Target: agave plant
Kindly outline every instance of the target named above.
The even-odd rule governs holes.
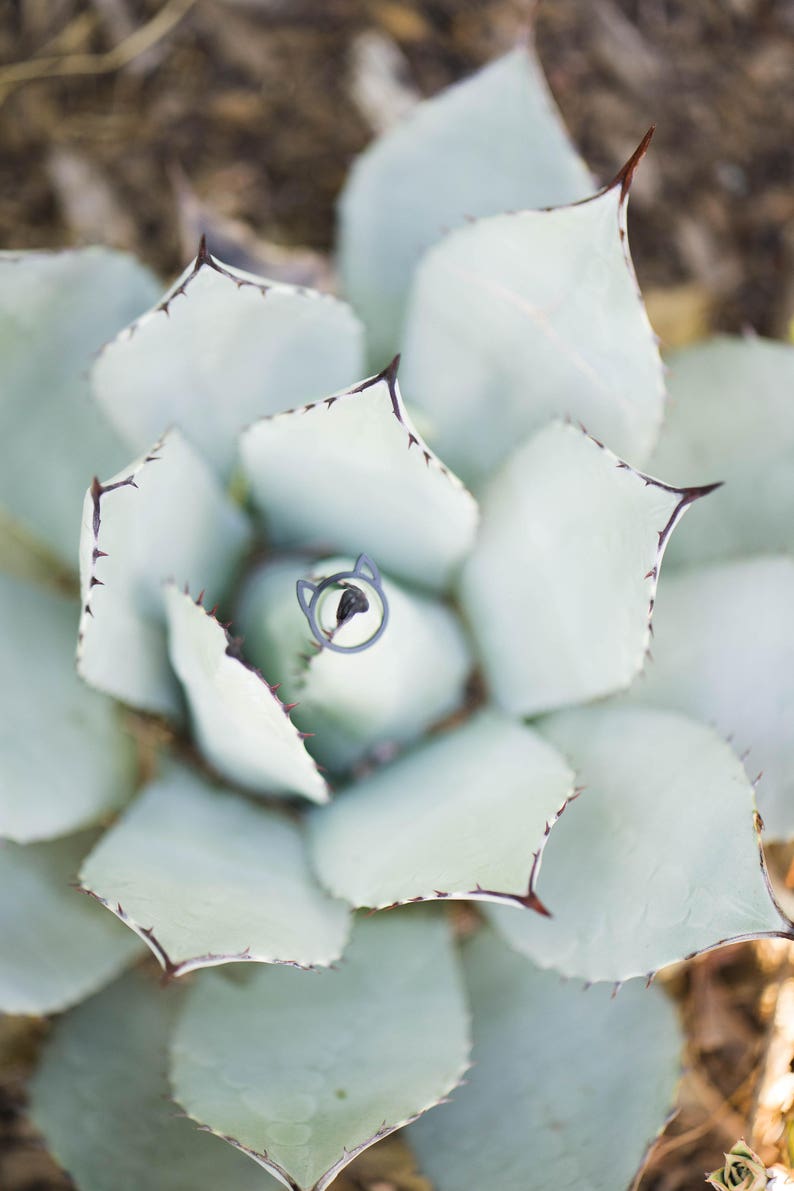
[[[1,257],[3,636],[0,1006],[7,1014],[56,1015],[31,1087],[34,1122],[82,1191],[288,1188],[323,1191],[361,1150],[404,1125],[419,1165],[440,1191],[626,1186],[663,1122],[675,1091],[681,1045],[673,1007],[650,979],[658,969],[733,939],[794,934],[769,889],[745,750],[766,775],[758,795],[772,836],[792,834],[793,710],[792,349],[755,340],[717,340],[673,359],[668,388],[631,265],[625,225],[629,188],[649,137],[607,187],[598,188],[566,137],[531,51],[521,48],[418,109],[359,159],[341,199],[340,272],[348,301],[255,277],[220,263],[206,246],[164,298],[139,264],[103,249]],[[80,615],[71,585],[79,557]]]

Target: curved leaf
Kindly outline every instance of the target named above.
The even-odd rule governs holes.
[[[60,252],[0,253],[0,355],[3,375],[0,402],[0,503],[35,537],[40,539],[71,570],[75,565],[81,503],[87,478],[96,470],[111,471],[122,465],[127,451],[90,400],[86,377],[93,353],[155,298],[156,281],[142,266],[124,254],[100,248]]]
[[[96,479],[85,496],[80,551],[81,593],[83,602],[78,649],[78,670],[90,684],[134,706],[175,716],[181,713],[180,691],[168,663],[162,583],[168,579],[205,588],[214,601],[224,596],[250,540],[247,517],[227,498],[215,477],[175,429],[170,431],[144,456],[103,484]]]
[[[539,432],[515,452],[490,484],[484,497],[482,529],[461,578],[461,599],[481,655],[488,680],[500,705],[514,713],[528,715],[586,700],[627,686],[642,666],[650,638],[650,624],[660,564],[669,536],[688,505],[709,489],[673,489],[632,470],[607,449],[572,425],[556,423]]]
[[[190,708],[194,736],[203,755],[220,774],[232,782],[258,793],[298,794],[317,802],[328,801],[327,786],[305,748],[301,734],[289,719],[289,710],[263,678],[235,656],[235,646],[222,626],[188,595],[171,586],[166,589],[166,606],[169,630],[169,656],[182,685]]]
[[[331,806],[315,814],[310,821],[314,861],[321,880],[332,892],[357,906],[380,908],[398,903],[443,897],[507,901],[542,910],[534,891],[540,856],[552,824],[573,792],[573,773],[560,755],[530,729],[488,711],[358,782]]]
[[[407,398],[427,415],[437,450],[468,483],[480,484],[518,442],[552,418],[573,417],[635,466],[642,466],[654,446],[662,415],[664,392],[661,359],[638,291],[626,238],[626,202],[630,178],[647,144],[647,138],[613,184],[588,201],[544,211],[528,210],[486,218],[453,232],[429,252],[418,269],[405,332],[402,381]]]
[[[372,359],[380,366],[398,350],[403,314],[413,272],[423,252],[451,227],[470,217],[488,215],[506,210],[562,203],[581,198],[593,188],[591,176],[571,145],[531,46],[518,48],[461,83],[418,105],[394,130],[374,143],[354,164],[340,203],[340,263],[345,289],[367,326]]]
[[[63,1010],[106,984],[144,950],[142,944],[87,898],[72,887],[82,858],[96,837],[95,833],[83,833],[54,841],[23,846],[0,842],[0,1011],[12,1014],[39,1015]]]
[[[219,264],[202,246],[197,259],[160,303],[117,337],[103,352],[92,371],[96,399],[133,449],[143,451],[170,423],[179,426],[193,446],[223,475],[228,475],[235,461],[237,436],[242,428],[256,418],[309,401],[353,382],[362,372],[361,327],[350,309],[337,299],[304,288],[268,281]]]
[[[672,355],[668,379],[669,399],[662,433],[652,464],[655,472],[682,483],[725,480],[724,488],[692,516],[675,540],[671,561],[698,563],[759,552],[794,549],[794,346],[748,336],[739,340],[723,336]]]
[[[570,759],[586,789],[572,810],[554,827],[545,858],[539,893],[555,914],[551,921],[503,907],[488,909],[494,923],[512,945],[544,966],[587,980],[623,981],[727,942],[769,935],[794,936],[794,929],[774,905],[763,865],[759,866],[759,840],[754,822],[752,789],[737,758],[715,732],[678,714],[642,709],[609,709],[567,711],[544,720],[541,731]]]
[[[341,968],[309,975],[286,968],[245,971],[243,980],[234,983],[214,972],[203,973],[191,990],[172,1044],[172,1082],[176,1096],[191,1117],[204,1123],[282,1179],[293,1191],[323,1191],[357,1153],[433,1106],[458,1083],[468,1064],[468,1022],[452,946],[444,921],[426,916],[393,914],[384,920],[360,922]]]
[[[396,361],[384,373],[347,392],[306,407],[257,422],[241,438],[241,454],[255,504],[265,518],[270,537],[277,543],[368,554],[382,570],[432,589],[444,586],[471,546],[477,525],[477,506],[470,494],[433,454],[410,422],[396,383]]]
[[[191,1122],[180,1118],[169,1098],[165,1056],[172,1024],[180,999],[177,990],[160,988],[146,975],[136,970],[57,1022],[47,1041],[32,1086],[32,1116],[54,1156],[72,1174],[82,1191],[172,1191],[275,1191],[279,1185],[219,1141],[199,1132]]]
[[[747,760],[748,770],[753,777],[764,772],[758,791],[759,805],[769,837],[787,839],[794,835],[794,625],[794,560],[787,557],[763,557],[720,563],[666,576],[658,597],[655,619],[654,660],[627,697],[633,702],[686,712],[716,727]]]
[[[81,884],[146,941],[168,975],[178,976],[195,969],[235,961],[327,966],[340,957],[348,929],[348,912],[321,892],[308,868],[302,834],[297,824],[281,813],[254,804],[230,792],[214,788],[189,770],[171,768],[164,777],[150,785],[84,861],[80,874]]]
[[[464,968],[472,1001],[474,1041],[472,1078],[449,1101],[412,1126],[407,1136],[436,1191],[476,1191],[495,1186],[501,1191],[610,1191],[628,1186],[649,1145],[666,1121],[679,1075],[682,1042],[674,1007],[661,992],[633,984],[613,999],[606,988],[597,988],[584,995],[581,988],[540,970],[505,947],[489,932],[481,932],[464,947]]]
[[[75,673],[73,656],[77,609],[73,601],[56,593],[0,575],[0,614],[4,628],[0,636],[0,671],[3,681],[0,703],[0,836],[24,843],[56,837],[90,825],[122,806],[131,792],[132,762],[130,743],[121,728],[116,708],[102,696],[86,688]]]
[[[244,636],[246,657],[280,684],[280,698],[299,702],[293,717],[296,723],[312,733],[311,752],[323,765],[344,771],[368,754],[411,741],[430,725],[455,711],[464,701],[464,688],[471,665],[470,652],[457,618],[447,607],[384,578],[381,587],[388,601],[389,618],[386,632],[368,650],[348,655],[312,648],[313,639],[296,597],[296,582],[310,574],[326,576],[353,569],[353,559],[327,559],[307,567],[293,561],[267,563],[251,575],[241,599],[239,625]],[[380,610],[375,609],[373,626],[365,634],[376,629]]]

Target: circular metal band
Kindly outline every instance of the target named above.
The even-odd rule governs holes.
[[[378,568],[367,555],[361,554],[358,558],[353,570],[341,571],[322,579],[317,585],[306,579],[297,580],[296,593],[299,604],[306,617],[315,640],[323,647],[339,653],[358,653],[370,647],[384,634],[389,620],[389,607]],[[380,624],[370,638],[356,645],[347,646],[338,644],[322,630],[317,621],[321,598],[332,586],[357,579],[364,583],[374,591],[381,605],[382,617]]]

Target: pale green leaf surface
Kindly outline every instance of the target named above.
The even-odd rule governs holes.
[[[85,895],[72,887],[83,857],[96,837],[95,833],[82,833],[53,841],[22,846],[9,842],[0,842],[0,1010],[12,1014],[37,1015],[61,1011],[102,987],[144,951],[143,944]]]
[[[32,1086],[32,1118],[54,1156],[75,1179],[81,1191],[243,1191],[274,1191],[281,1186],[221,1141],[197,1130],[193,1123],[181,1117],[170,1099],[166,1068],[168,1039],[182,995],[176,987],[162,988],[145,973],[134,971],[57,1022],[46,1042]]]
[[[182,685],[189,706],[194,737],[201,752],[221,776],[256,793],[297,794],[319,803],[328,800],[328,789],[285,707],[263,678],[232,654],[230,640],[223,627],[188,595],[169,585],[165,591],[169,632],[168,647],[172,665]]]
[[[0,574],[0,672],[4,678],[0,698],[0,836],[24,843],[60,836],[89,825],[122,806],[132,789],[132,759],[130,742],[123,732],[116,708],[105,697],[85,687],[74,669],[74,640],[78,615],[77,602],[57,593]]]
[[[424,914],[396,912],[382,919],[359,921],[350,947],[338,970],[307,974],[287,968],[246,970],[235,983],[215,972],[202,973],[188,993],[187,1006],[173,1037],[171,1078],[175,1095],[189,1115],[243,1148],[296,1191],[323,1191],[356,1153],[436,1104],[458,1083],[468,1065],[468,1019],[452,944],[444,920]]]
[[[366,650],[352,655],[314,649],[308,623],[296,599],[296,581],[301,578],[326,576],[353,569],[354,559],[334,558],[303,566],[294,561],[268,563],[252,574],[242,594],[238,622],[247,658],[281,686],[280,697],[288,702],[299,701],[293,717],[296,723],[313,733],[311,752],[324,766],[343,771],[372,751],[406,743],[461,706],[472,657],[458,620],[446,606],[384,578],[382,586],[390,608],[386,632]],[[360,632],[367,638],[380,624],[380,608],[373,598],[368,612],[360,614],[334,635],[340,644],[346,632]]]
[[[794,549],[794,346],[753,337],[735,338],[724,336],[672,355],[669,360],[668,401],[660,441],[650,465],[653,471],[678,484],[724,481],[724,487],[692,513],[671,547],[670,563],[700,563],[715,559]]]
[[[87,479],[98,470],[111,471],[123,464],[126,449],[89,398],[88,374],[94,352],[154,299],[157,282],[142,266],[124,254],[100,248],[61,252],[0,253],[0,358],[2,362],[2,386],[0,390],[0,504],[71,569],[75,567],[82,497]]]
[[[310,824],[314,861],[319,877],[330,891],[357,906],[377,908],[406,901],[444,897],[492,900],[525,899],[533,894],[537,864],[550,826],[573,791],[574,775],[563,757],[532,730],[490,710],[428,742],[414,752],[360,780],[330,806],[312,815]]]
[[[148,787],[91,853],[81,868],[80,881],[147,942],[167,973],[177,976],[198,968],[236,960],[324,967],[340,957],[348,931],[348,913],[342,902],[334,902],[321,891],[309,869],[302,830],[291,818],[213,786],[189,770],[173,768]]]
[[[580,985],[566,982],[515,954],[489,932],[482,932],[464,947],[463,962],[472,1004],[474,1041],[472,1074],[467,1084],[453,1092],[451,1100],[425,1116],[408,1130],[408,1140],[436,1191],[549,1191],[610,1191],[628,1187],[648,1147],[666,1121],[679,1077],[682,1040],[673,1006],[659,989],[632,984],[613,999],[603,986],[584,993]]]
[[[650,622],[658,571],[667,538],[687,502],[683,493],[642,477],[572,424],[554,423],[532,437],[514,453],[492,481],[485,494],[480,534],[461,577],[461,599],[485,667],[486,677],[498,702],[512,713],[529,715],[583,701],[627,686],[641,668],[650,637]]]
[[[74,551],[67,562],[59,558],[0,505],[0,572],[13,576],[19,579],[42,584],[54,590],[63,592],[74,588]]]
[[[332,297],[299,287],[264,280],[199,258],[160,303],[106,346],[93,371],[93,387],[99,403],[133,449],[144,450],[170,423],[179,426],[192,444],[224,477],[229,474],[236,458],[236,439],[242,428],[256,418],[314,400],[355,381],[362,373],[362,327],[348,306]]]
[[[569,758],[586,789],[553,829],[545,855],[538,893],[554,917],[548,920],[507,907],[488,907],[489,916],[508,941],[539,964],[589,981],[618,981],[654,972],[663,966],[728,941],[786,932],[787,926],[773,904],[759,860],[752,788],[737,757],[713,730],[677,714],[646,709],[603,708],[563,712],[542,721],[541,731]]]
[[[83,603],[78,650],[78,670],[90,684],[144,710],[179,716],[181,705],[178,684],[169,666],[166,642],[163,585],[166,580],[205,590],[211,603],[222,598],[233,578],[249,542],[249,525],[243,512],[226,496],[214,475],[176,429],[170,431],[146,454],[100,486],[95,485],[85,494],[80,552],[81,594]]]
[[[564,203],[584,197],[594,187],[591,175],[572,147],[531,46],[518,48],[461,83],[418,105],[398,127],[372,145],[354,164],[340,204],[340,263],[344,288],[367,326],[372,360],[380,367],[399,349],[401,327],[412,276],[421,255],[447,231],[469,217],[495,214],[501,211]]]
[[[521,439],[553,418],[572,417],[634,466],[642,466],[654,446],[662,416],[664,389],[661,359],[638,291],[625,236],[625,199],[619,182],[586,202],[545,211],[523,211],[488,218],[454,231],[428,253],[417,272],[406,328],[401,377],[407,401],[427,415],[435,448],[466,482],[479,486]]]
[[[474,499],[425,444],[404,408],[393,372],[366,381],[362,386],[311,406],[258,421],[241,438],[241,455],[255,505],[263,515],[273,542],[368,554],[380,569],[425,587],[444,587],[472,544],[479,514]]]
[[[789,840],[794,831],[794,560],[784,556],[727,561],[665,575],[655,607],[653,661],[628,695],[631,702],[680,710],[714,725],[740,755],[747,754],[746,767],[752,778],[764,771],[756,793],[768,836]]]

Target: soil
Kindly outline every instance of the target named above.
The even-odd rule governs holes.
[[[322,276],[334,226],[334,202],[352,158],[410,94],[429,95],[508,48],[525,29],[534,5],[523,0],[6,0],[0,11],[0,248],[103,242],[133,250],[167,278],[183,267],[203,227],[245,257],[309,277]],[[534,14],[537,44],[558,102],[583,155],[603,180],[613,175],[654,121],[658,131],[633,186],[630,225],[633,255],[658,328],[667,342],[683,342],[712,328],[788,335],[794,314],[794,3],[784,0],[548,0]],[[759,1145],[767,1162],[784,1157],[788,1107],[763,1099],[770,1072],[794,1058],[794,1047],[775,1015],[794,972],[786,946],[761,943],[724,949],[668,974],[664,983],[681,1008],[689,1042],[677,1116],[651,1154],[640,1191],[685,1191],[698,1186],[740,1135]],[[22,1083],[39,1031],[7,1019],[0,1034],[0,1187],[5,1191],[60,1191],[70,1185],[37,1144],[24,1117]],[[338,1185],[340,1191],[428,1191],[399,1142],[388,1142],[362,1158]],[[362,100],[361,67],[367,48],[388,63],[387,87],[376,102]],[[282,260],[277,247],[298,245],[314,252]]]

